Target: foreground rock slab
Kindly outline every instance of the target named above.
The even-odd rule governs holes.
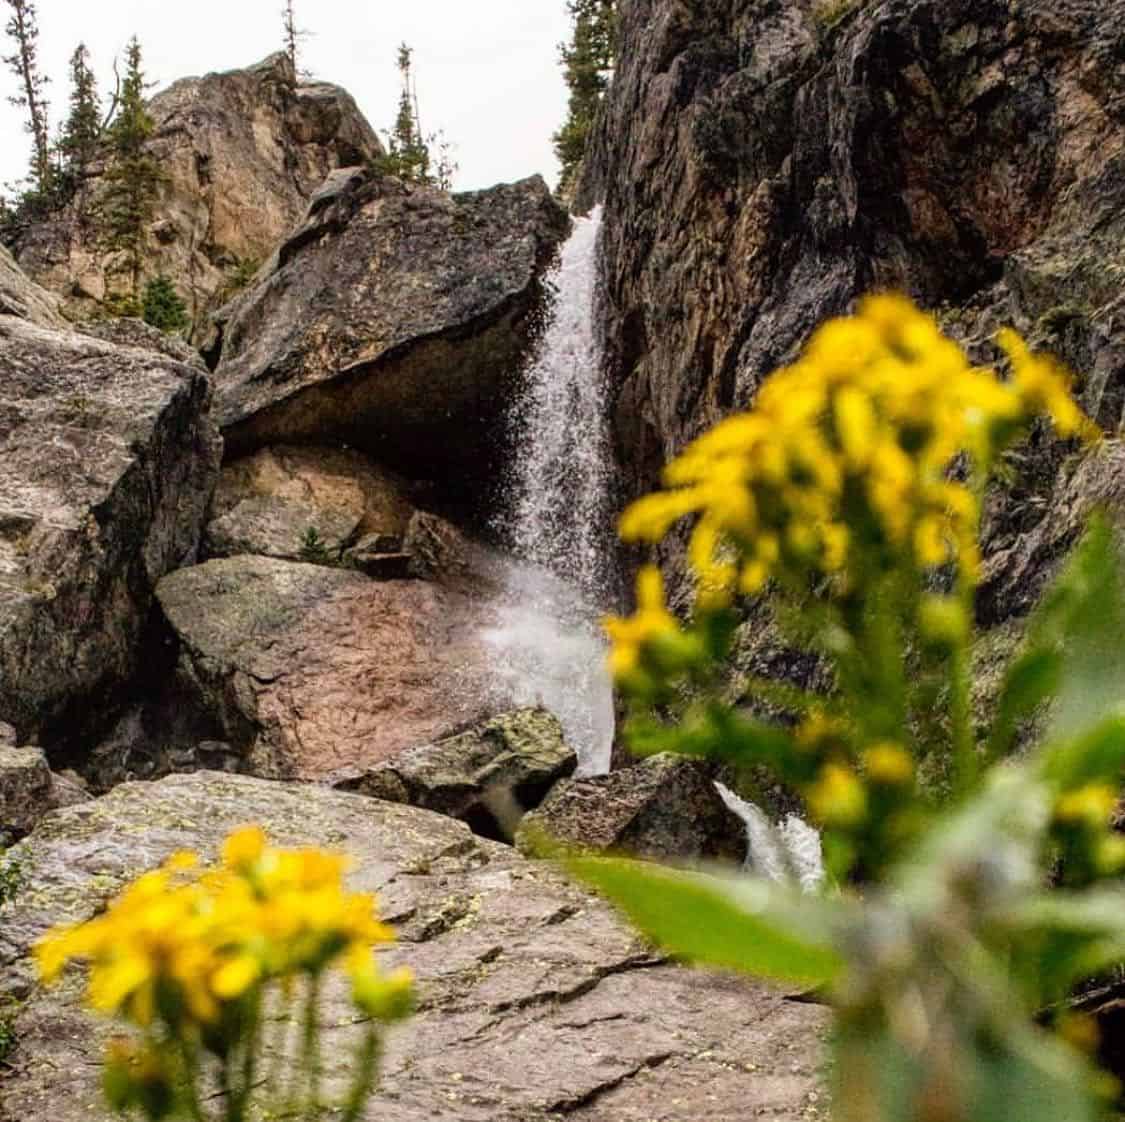
[[[387,762],[337,786],[372,797],[426,808],[467,822],[476,833],[499,840],[510,840],[522,815],[539,805],[557,782],[573,774],[578,764],[577,754],[564,742],[562,726],[552,714],[542,709],[523,709],[494,718],[457,736],[402,752]]]
[[[756,984],[694,972],[654,959],[602,902],[507,847],[473,836],[465,825],[427,812],[318,788],[281,786],[247,778],[203,773],[119,788],[101,800],[54,814],[24,845],[29,888],[0,914],[0,976],[8,990],[27,997],[14,1023],[19,1043],[5,1068],[3,1118],[73,1122],[109,1122],[99,1091],[99,1060],[107,1029],[81,1008],[75,973],[55,991],[29,987],[26,954],[31,943],[53,922],[86,919],[128,880],[185,846],[213,858],[223,834],[240,823],[260,821],[279,845],[318,844],[345,850],[355,858],[354,885],[379,894],[383,913],[398,929],[400,942],[387,959],[410,964],[419,978],[421,1011],[390,1039],[382,1086],[365,1115],[372,1122],[558,1122],[563,1118],[591,1122],[738,1122],[755,1117],[778,1120],[814,1118],[823,1013]],[[337,1082],[348,1060],[350,1008],[336,1000],[329,1007],[324,1031],[330,1038],[328,1085]]]
[[[205,372],[150,351],[121,347],[81,335],[53,331],[10,317],[0,317],[0,718],[15,726],[23,744],[38,734],[41,744],[77,731],[106,709],[137,666],[143,629],[152,607],[155,584],[165,573],[193,559],[220,459],[220,439],[208,412],[211,385]]]
[[[432,188],[414,188],[357,170],[336,174],[311,202],[308,215],[249,290],[217,315],[223,343],[217,373],[217,406],[229,450],[236,455],[271,443],[345,441],[413,478],[447,480],[469,471],[475,479],[486,478],[497,448],[496,434],[541,301],[540,277],[568,227],[568,219],[540,178],[453,197]]]
[[[217,725],[214,736],[241,750],[254,774],[322,781],[371,766],[401,750],[447,736],[481,716],[487,677],[486,659],[481,648],[478,605],[470,596],[455,589],[417,581],[374,582],[359,572],[253,556],[214,560],[170,575],[160,583],[157,594],[166,617],[181,643],[178,677],[183,690]]]
[[[723,860],[741,864],[746,857],[747,841],[745,824],[723,802],[705,767],[697,761],[664,753],[602,776],[565,780],[556,786],[539,808],[524,818],[517,841],[521,848],[533,850],[542,835],[570,846],[599,851],[611,850],[649,859],[684,862]]]

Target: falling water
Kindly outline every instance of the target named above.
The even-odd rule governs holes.
[[[501,686],[516,704],[542,703],[560,718],[568,739],[578,753],[582,774],[598,774],[609,770],[614,730],[613,702],[599,620],[612,601],[613,574],[610,535],[612,465],[608,427],[607,390],[594,320],[600,211],[576,221],[552,280],[554,296],[551,318],[510,419],[514,456],[502,526],[516,560],[507,570],[495,625],[484,635],[496,659]]]

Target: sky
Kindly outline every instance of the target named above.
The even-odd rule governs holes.
[[[398,94],[395,47],[404,40],[413,47],[421,115],[427,132],[441,128],[453,143],[460,168],[454,187],[465,191],[541,172],[553,186],[559,172],[549,137],[565,116],[566,95],[557,63],[557,45],[568,33],[565,0],[294,0],[299,24],[312,34],[303,42],[304,66],[317,77],[346,87],[377,130],[387,130],[394,118]],[[79,41],[87,43],[102,87],[112,87],[112,62],[135,32],[141,40],[148,76],[162,88],[178,78],[251,65],[281,46],[280,0],[37,0],[42,71],[49,76],[52,125],[65,114],[68,92],[67,61]],[[22,132],[21,111],[0,100],[0,184],[14,181],[26,174],[30,139]],[[0,98],[15,92],[16,78],[6,71],[0,74]]]

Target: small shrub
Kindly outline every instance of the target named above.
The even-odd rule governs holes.
[[[27,878],[27,866],[26,855],[23,849],[17,847],[6,851],[0,858],[0,907],[12,901],[25,886]]]
[[[144,290],[142,304],[142,314],[145,322],[162,331],[169,333],[183,332],[190,324],[186,306],[176,291],[170,279],[164,275],[159,275],[148,282]]]
[[[316,528],[310,527],[306,531],[301,541],[299,553],[300,560],[310,564],[331,565],[337,560]]]

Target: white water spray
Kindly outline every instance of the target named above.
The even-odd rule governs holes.
[[[577,219],[552,281],[555,292],[551,318],[526,379],[526,387],[510,418],[514,456],[503,528],[517,560],[504,575],[504,591],[496,624],[484,636],[495,655],[500,686],[515,704],[543,704],[560,718],[568,740],[578,753],[582,774],[600,774],[609,770],[614,730],[612,687],[607,673],[600,618],[612,603],[611,488],[613,473],[608,426],[608,398],[601,352],[594,334],[599,210],[586,219]]]

